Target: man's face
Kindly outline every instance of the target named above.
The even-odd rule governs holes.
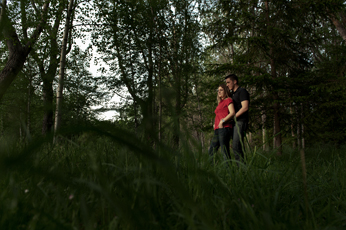
[[[224,81],[226,81],[226,84],[229,89],[229,90],[233,90],[234,88],[235,82],[229,78],[228,78]]]

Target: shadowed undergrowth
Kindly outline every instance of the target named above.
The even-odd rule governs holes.
[[[206,151],[183,136],[180,150],[156,143],[154,151],[146,141],[142,141],[133,134],[121,129],[79,128],[67,130],[62,135],[75,135],[85,133],[72,141],[66,140],[55,146],[51,145],[51,137],[42,138],[24,145],[1,143],[0,174],[0,229],[339,229],[345,228],[346,224],[345,184],[346,179],[345,164],[345,149],[335,149],[327,147],[317,147],[306,151],[308,204],[304,202],[304,193],[299,153],[293,150],[281,157],[277,157],[272,153],[255,151],[247,152],[247,164],[238,168],[233,161],[230,168],[219,153],[216,157],[216,164],[211,165]]]

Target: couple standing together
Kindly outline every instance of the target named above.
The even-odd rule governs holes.
[[[232,138],[232,147],[235,158],[235,160],[243,162],[244,158],[243,146],[245,134],[248,126],[249,116],[248,108],[249,108],[250,97],[247,90],[239,86],[239,82],[238,77],[234,74],[230,74],[225,77],[226,84],[221,84],[218,88],[217,98],[218,104],[215,111],[214,135],[209,148],[209,154],[211,158],[220,147],[226,161],[231,159],[229,143]]]

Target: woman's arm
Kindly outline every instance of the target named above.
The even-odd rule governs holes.
[[[225,118],[221,119],[221,120],[219,124],[219,128],[223,128],[223,123],[229,120],[235,115],[235,111],[233,103],[229,104],[228,107],[229,113]]]

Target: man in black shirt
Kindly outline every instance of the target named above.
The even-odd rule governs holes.
[[[248,125],[249,119],[249,114],[248,110],[249,108],[250,98],[249,94],[247,90],[239,86],[238,77],[234,74],[230,74],[225,77],[226,84],[232,93],[232,99],[234,104],[235,112],[236,113],[234,117],[235,123],[233,126],[233,137],[232,148],[235,155],[235,159],[239,161],[243,161],[244,157],[243,146],[244,148],[244,139]]]

